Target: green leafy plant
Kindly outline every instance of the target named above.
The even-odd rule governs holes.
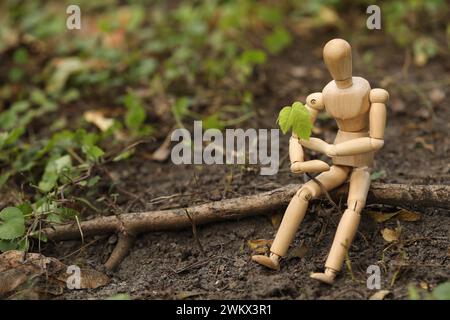
[[[125,117],[125,123],[128,129],[136,136],[148,134],[152,130],[147,126],[143,126],[146,118],[146,112],[142,104],[142,101],[134,94],[130,92],[126,95],[124,99],[124,103],[127,109]]]
[[[23,214],[21,210],[15,207],[5,207],[0,213],[0,218],[1,222],[0,227],[0,239],[7,240],[11,240],[19,237],[23,235],[25,231],[25,226],[24,224],[25,220]]]
[[[5,207],[0,213],[0,251],[6,251],[12,249],[16,249],[18,246],[19,238],[23,236],[25,232],[25,219],[23,213],[19,208],[13,207]]]
[[[285,28],[281,27],[277,27],[271,34],[267,35],[264,39],[264,43],[270,53],[275,54],[279,53],[280,52],[291,44],[292,40],[292,36],[290,34]]]
[[[280,112],[277,121],[280,127],[281,131],[285,134],[292,128],[292,132],[302,139],[309,139],[311,132],[312,128],[312,124],[310,120],[310,115],[308,109],[300,102],[295,102],[290,106],[285,106]]]

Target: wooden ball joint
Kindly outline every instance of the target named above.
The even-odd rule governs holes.
[[[320,196],[324,187],[328,192],[349,180],[350,185],[346,209],[341,218],[325,264],[324,272],[312,273],[310,277],[331,285],[342,268],[345,257],[358,228],[361,212],[364,207],[370,185],[370,173],[373,163],[374,153],[383,147],[386,121],[386,104],[389,98],[388,92],[383,89],[371,89],[369,82],[364,78],[352,76],[352,60],[350,43],[341,39],[333,39],[326,44],[323,51],[324,61],[333,79],[319,92],[310,94],[306,100],[306,106],[310,113],[311,122],[315,122],[318,113],[325,109],[336,121],[339,129],[334,142],[330,144],[318,138],[312,137],[308,140],[301,140],[293,133],[289,143],[289,153],[291,164],[291,171],[295,173],[308,172],[308,173],[323,172],[315,178],[322,183],[322,187],[312,180],[303,185],[292,199],[287,208],[270,250],[270,256],[256,255],[252,257],[255,262],[278,271],[280,258],[285,256],[306,213],[309,201]],[[319,160],[304,161],[303,147],[326,154],[332,159],[332,167]]]

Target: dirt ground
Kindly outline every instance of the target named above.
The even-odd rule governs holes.
[[[113,274],[111,284],[95,290],[68,291],[59,299],[92,299],[105,298],[118,293],[128,293],[133,299],[367,299],[375,292],[366,288],[368,265],[378,265],[381,269],[382,289],[390,290],[389,299],[407,299],[409,284],[430,288],[450,279],[450,215],[447,209],[410,207],[421,214],[421,220],[414,222],[402,222],[392,219],[379,224],[364,214],[359,231],[349,254],[350,269],[346,267],[332,287],[317,282],[308,278],[311,272],[322,270],[340,215],[325,201],[311,207],[279,272],[271,271],[253,263],[250,258],[252,253],[247,243],[251,239],[272,239],[277,231],[271,222],[270,215],[198,227],[198,238],[205,250],[202,254],[190,230],[178,232],[145,234],[139,237],[129,255]],[[370,43],[360,39],[352,39],[354,56],[354,74],[367,78],[373,87],[383,87],[389,90],[391,97],[385,148],[376,156],[375,171],[380,177],[377,181],[415,184],[450,184],[449,146],[450,102],[441,95],[450,96],[450,62],[438,58],[421,68],[408,63],[408,58],[403,51],[397,50],[382,38],[371,37]],[[124,199],[120,205],[127,212],[181,207],[270,190],[289,183],[302,182],[303,178],[290,174],[287,156],[288,136],[282,136],[280,158],[282,162],[278,176],[260,176],[257,168],[241,166],[176,166],[170,163],[154,163],[139,155],[154,151],[162,141],[158,141],[142,146],[137,156],[128,161],[109,168],[117,177],[122,187],[138,196],[135,200]],[[294,47],[256,72],[252,90],[256,96],[255,107],[256,117],[247,123],[245,127],[276,128],[275,121],[280,108],[297,100],[304,101],[308,93],[320,91],[330,79],[321,59],[321,47],[331,35],[311,39],[299,39]],[[99,237],[95,243],[64,260],[66,264],[89,265],[101,270],[101,265],[107,258],[116,240],[115,235],[108,237]],[[69,241],[48,246],[43,254],[62,258],[80,248],[80,241]],[[321,117],[316,125],[319,129],[313,133],[331,142],[336,131],[336,125],[332,119]],[[380,232],[384,227],[395,228],[399,223],[402,229],[400,243],[392,245],[383,240]],[[307,251],[302,258],[295,257],[296,250],[302,242]],[[390,212],[396,209],[374,205],[366,209]],[[374,53],[371,63],[367,63],[365,51],[372,48]],[[316,154],[310,153],[311,158],[318,158]]]

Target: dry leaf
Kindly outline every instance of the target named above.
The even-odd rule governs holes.
[[[319,16],[318,18],[320,25],[329,25],[338,26],[342,24],[342,22],[337,12],[331,8],[326,6],[321,6],[319,10]]]
[[[171,147],[171,134],[167,135],[164,141],[156,151],[155,150],[151,156],[151,159],[155,161],[162,162],[168,159],[169,156],[171,152],[170,145]]]
[[[291,75],[294,77],[299,78],[303,78],[307,76],[308,74],[308,69],[302,66],[296,66],[291,69]]]
[[[273,240],[259,239],[255,239],[257,240],[248,240],[248,244],[249,248],[257,253],[262,254],[269,252],[270,248],[270,247],[272,244]]]
[[[371,296],[370,295],[369,300],[382,300],[391,292],[388,290],[379,290]]]
[[[123,48],[126,43],[126,39],[125,32],[123,29],[118,29],[107,33],[103,33],[102,35],[103,45],[110,48],[119,49]]]
[[[46,87],[46,91],[49,93],[57,93],[61,91],[64,87],[67,81],[72,74],[76,73],[88,68],[88,64],[77,57],[68,57],[64,58],[54,58],[50,63],[53,69],[52,73],[47,82]]]
[[[305,241],[302,241],[299,246],[292,250],[290,254],[289,255],[288,259],[295,258],[304,258],[306,255],[308,251],[308,248],[304,242]]]
[[[96,126],[103,132],[107,131],[107,130],[113,126],[114,122],[113,118],[108,118],[104,116],[104,115],[101,111],[91,110],[90,111],[86,111],[83,115],[85,120],[90,123],[94,124]]]
[[[421,281],[419,284],[419,285],[422,289],[427,290],[429,289],[429,286],[425,281]]]
[[[109,282],[109,278],[104,274],[100,272],[90,268],[81,268],[80,273],[81,278],[80,289],[95,289],[105,285]],[[71,274],[63,273],[57,276],[58,280],[65,282],[67,278]]]
[[[282,219],[284,214],[282,213],[276,213],[271,216],[271,222],[274,227],[277,228],[280,226]]]
[[[55,258],[47,257],[37,253],[26,253],[16,250],[11,250],[0,255],[0,296],[4,296],[8,294],[12,294],[19,289],[21,293],[19,298],[35,298],[46,297],[49,295],[58,295],[62,294],[67,286],[66,280],[71,274],[66,273],[68,267]],[[99,287],[105,285],[109,282],[109,278],[104,274],[92,269],[81,268],[80,273],[81,278],[80,289],[90,289]]]
[[[390,213],[385,213],[376,211],[366,210],[365,211],[375,222],[380,223],[384,222],[390,219],[398,214],[398,212]]]
[[[404,113],[406,110],[406,104],[401,100],[402,99],[394,98],[390,104],[390,108],[392,109],[394,113]]]
[[[435,152],[435,148],[433,144],[431,144],[427,143],[424,137],[416,137],[414,140],[416,144],[417,144],[423,147],[423,148],[428,150],[434,153]]]
[[[400,230],[401,229],[397,228],[394,230],[388,228],[384,228],[381,232],[382,236],[385,241],[390,242],[398,241],[400,236]]]
[[[108,118],[104,116],[103,112],[96,110],[89,110],[91,111],[86,111],[83,115],[85,120],[90,123],[94,124],[96,126],[103,132],[107,131],[107,130],[113,126],[114,122],[113,118]],[[127,138],[126,134],[123,131],[119,130],[115,130],[114,133],[115,138],[120,141],[125,141]]]
[[[435,88],[429,93],[429,97],[431,101],[435,104],[439,104],[439,103],[443,102],[446,96],[445,91],[444,91],[440,88]]]
[[[110,118],[106,118],[103,114],[103,113],[99,111],[92,110],[90,111],[86,111],[83,116],[86,121],[95,125],[103,132],[107,131],[107,130],[113,126],[114,122],[114,120]]]
[[[426,53],[422,51],[419,51],[414,54],[414,63],[418,66],[425,66],[428,61],[428,57]]]
[[[387,221],[392,218],[395,217],[400,220],[410,222],[417,221],[421,219],[421,214],[417,212],[410,211],[405,209],[401,209],[397,211],[392,213],[385,213],[376,211],[366,210],[365,211],[375,222],[380,223]]]
[[[397,216],[399,220],[411,222],[417,221],[421,219],[421,214],[417,212],[410,211],[405,209],[402,209],[397,212]]]

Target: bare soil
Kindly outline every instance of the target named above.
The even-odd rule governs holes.
[[[375,291],[366,288],[368,265],[378,265],[381,269],[382,289],[390,290],[389,299],[408,299],[408,284],[430,288],[450,279],[450,215],[447,210],[416,207],[409,208],[421,213],[421,220],[414,222],[402,222],[393,219],[377,224],[369,215],[363,215],[359,232],[350,250],[348,263],[332,288],[308,278],[311,272],[322,270],[340,215],[325,201],[311,207],[279,272],[271,271],[252,263],[248,240],[257,239],[272,239],[276,232],[269,216],[198,227],[198,238],[204,249],[203,255],[190,230],[170,233],[153,233],[140,236],[128,256],[113,274],[111,284],[95,290],[68,291],[58,299],[101,299],[120,293],[129,293],[132,298],[146,299],[368,299]],[[404,52],[395,48],[382,37],[378,38],[371,36],[369,43],[362,39],[352,39],[354,55],[354,74],[367,78],[373,87],[383,87],[389,90],[391,97],[385,148],[376,156],[375,171],[381,174],[379,181],[418,184],[450,184],[449,148],[450,104],[448,99],[439,99],[439,93],[450,97],[450,62],[440,58],[433,59],[426,67],[419,68],[409,64]],[[126,212],[180,207],[265,191],[293,182],[302,182],[303,178],[290,174],[287,156],[288,136],[281,137],[280,157],[282,163],[279,173],[273,176],[260,176],[257,167],[241,166],[176,166],[170,163],[153,163],[142,156],[156,149],[162,141],[157,141],[140,147],[138,154],[127,162],[113,165],[109,167],[123,189],[135,194],[136,198],[122,198],[120,208]],[[276,128],[275,121],[280,108],[297,100],[304,101],[308,93],[321,90],[330,79],[321,59],[321,47],[332,35],[309,39],[298,39],[297,45],[284,54],[271,60],[266,67],[257,71],[251,89],[256,97],[255,106],[256,116],[243,127]],[[117,238],[113,236],[85,239],[85,244],[93,242],[63,260],[67,264],[87,264],[101,270]],[[67,241],[48,246],[43,253],[59,259],[80,249],[80,241]],[[336,131],[334,120],[324,117],[318,121],[316,134],[331,142]],[[392,244],[384,241],[380,232],[384,227],[395,228],[399,224],[402,229],[400,243]],[[295,250],[302,242],[308,249],[304,258],[295,257]],[[397,208],[373,206],[366,209],[390,212]],[[368,64],[364,53],[370,48],[374,53],[372,62]],[[311,153],[311,158],[320,157]]]

